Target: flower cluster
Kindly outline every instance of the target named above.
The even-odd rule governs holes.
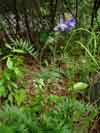
[[[57,26],[54,27],[54,31],[57,32],[59,31],[64,32],[69,32],[70,31],[75,27],[76,23],[76,19],[73,17],[68,20],[64,20],[63,16],[62,18],[61,16],[60,21],[57,25]]]

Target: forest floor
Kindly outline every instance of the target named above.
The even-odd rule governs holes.
[[[34,95],[34,89],[32,90],[34,82],[33,84],[34,80],[33,82],[33,73],[36,72],[38,73],[39,72],[46,70],[47,68],[40,66],[39,62],[38,62],[33,59],[29,57],[26,57],[25,60],[25,65],[24,66],[26,70],[28,70],[26,74],[24,79],[27,81],[28,81],[27,87],[28,91],[32,94],[30,95]],[[68,94],[68,92],[66,88],[68,83],[68,79],[67,79],[62,76],[58,81],[57,80],[55,84],[54,84],[52,89],[51,90],[47,88],[46,89],[46,93],[48,93],[48,95],[51,94],[59,96],[67,96]]]
[[[33,73],[36,72],[40,72],[46,69],[44,66],[44,68],[40,66],[39,62],[36,61],[29,56],[25,58],[25,62],[24,66],[26,70],[28,70],[24,78],[25,81],[27,81],[27,92],[30,94],[28,95],[35,96],[35,88],[32,86],[34,86]],[[65,89],[69,86],[70,82],[68,78],[67,80],[66,78],[62,76],[55,84],[54,83],[52,87],[51,87],[52,89],[49,88],[48,83],[45,87],[45,96],[52,95],[50,94],[58,96],[63,96],[65,97],[70,95],[68,91],[68,89]],[[94,120],[91,126],[90,125],[89,133],[100,133],[100,114],[98,114],[96,118]],[[82,100],[86,102],[88,101],[87,97],[79,94],[78,93],[77,98],[78,100]],[[64,65],[66,66],[62,66],[62,70],[63,69],[68,66],[67,65],[67,64]],[[80,80],[79,79],[78,75],[76,75],[76,79],[77,77],[76,81]]]
[[[24,80],[27,84],[26,89],[27,87],[27,93],[31,96],[35,96],[36,94],[35,95],[34,79],[33,73],[35,72],[38,73],[49,68],[41,66],[39,62],[35,60],[30,56],[26,56],[24,60],[24,68],[26,71],[24,78]],[[66,97],[70,95],[69,90],[68,92],[68,87],[71,81],[66,77],[65,78],[62,74],[60,78],[60,79],[56,81],[54,81],[54,82],[51,86],[50,88],[50,85],[48,83],[46,84],[44,89],[46,90],[44,91],[46,98],[49,95],[53,95]],[[100,114],[98,114],[96,118],[94,120],[91,126],[90,125],[89,133],[100,133]],[[82,101],[88,102],[88,98],[85,96],[79,94],[75,97],[79,100],[83,100]],[[66,70],[68,66],[69,68],[69,64],[64,64],[60,66],[60,69],[63,69],[63,72],[65,68]],[[76,75],[76,79],[75,79],[78,83],[79,79],[79,75]],[[50,67],[49,65],[48,67]]]

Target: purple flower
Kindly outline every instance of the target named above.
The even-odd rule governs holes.
[[[62,23],[63,24],[58,24],[54,29],[54,31],[66,31],[64,30],[69,28],[68,27],[66,24]]]
[[[76,23],[76,19],[74,18],[68,19],[70,20],[64,20],[61,16],[60,21],[57,25],[57,26],[54,27],[54,31],[65,31],[66,32],[70,31],[75,27]]]
[[[75,18],[71,18],[71,19],[64,22],[69,28],[74,28],[76,24],[76,22]]]

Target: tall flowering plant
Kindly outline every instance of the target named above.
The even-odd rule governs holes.
[[[69,18],[71,19],[65,20],[64,20],[63,16],[60,16],[60,22],[54,27],[54,31],[57,32],[61,31],[62,32],[69,32],[70,31],[75,27],[76,23],[76,19],[73,17]]]

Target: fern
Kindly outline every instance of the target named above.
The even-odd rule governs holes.
[[[16,40],[12,40],[12,43],[9,44],[7,43],[4,45],[11,50],[13,51],[11,52],[18,53],[27,53],[34,57],[35,55],[36,57],[37,52],[35,52],[35,50],[31,43],[28,41],[21,39],[18,40],[17,38]]]
[[[5,125],[7,126],[4,128],[9,127],[9,131],[11,128],[14,132],[23,133],[38,132],[39,132],[39,130],[37,126],[37,121],[34,115],[32,115],[29,111],[23,110],[25,111],[21,111],[17,106],[11,106],[7,105],[3,107],[3,110],[0,110],[0,120],[1,126],[0,128],[2,129],[4,124]]]

